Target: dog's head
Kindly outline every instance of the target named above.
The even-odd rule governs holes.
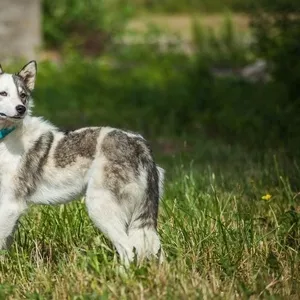
[[[34,88],[37,70],[37,66],[35,61],[31,61],[22,68],[21,71],[16,74],[11,74],[5,73],[0,64],[0,127],[8,127],[13,125],[21,121],[26,115],[30,107],[30,102],[31,94]]]

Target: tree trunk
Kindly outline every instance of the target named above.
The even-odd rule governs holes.
[[[32,59],[36,59],[37,54],[41,44],[41,0],[0,0],[0,57],[1,61],[6,60],[12,60],[17,58]]]

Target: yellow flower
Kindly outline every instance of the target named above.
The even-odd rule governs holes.
[[[271,195],[267,193],[266,195],[262,196],[262,199],[268,201],[270,200],[272,196]]]

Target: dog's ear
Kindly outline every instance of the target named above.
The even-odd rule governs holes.
[[[24,81],[27,88],[31,91],[33,91],[35,83],[37,70],[37,66],[36,61],[31,61],[25,65],[17,75],[21,77]]]
[[[0,74],[3,74],[4,72],[0,63]]]

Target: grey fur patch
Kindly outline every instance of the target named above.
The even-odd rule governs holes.
[[[128,136],[126,133],[119,130],[114,130],[106,135],[102,142],[101,149],[108,162],[104,168],[105,185],[109,189],[120,199],[120,191],[124,185],[130,182],[131,178],[139,176],[142,168],[147,174],[147,186],[145,198],[141,210],[140,215],[135,219],[139,221],[141,227],[145,227],[149,226],[156,227],[157,222],[159,195],[159,183],[158,172],[152,156],[151,149],[145,140],[138,136]]]
[[[30,92],[26,85],[24,81],[20,76],[16,75],[12,75],[14,82],[15,83],[18,94],[20,101],[24,104],[26,104],[27,101],[30,96]],[[24,92],[26,96],[25,98],[21,98],[20,95],[20,89]]]
[[[126,133],[119,130],[114,130],[107,134],[102,143],[101,149],[108,160],[117,164],[122,165],[125,169],[129,169],[134,170],[135,174],[139,174],[139,167],[144,165],[148,163],[149,159],[152,160],[151,152],[147,143],[144,139],[138,136],[128,136]]]
[[[17,179],[16,198],[23,198],[28,196],[34,193],[37,187],[38,182],[41,178],[43,173],[43,168],[46,163],[48,159],[49,152],[53,142],[54,136],[52,132],[48,132],[40,136],[40,137],[34,144],[26,154],[23,159],[22,162]]]
[[[121,188],[126,184],[129,183],[131,178],[139,175],[139,168],[146,164],[150,157],[148,148],[146,145],[144,140],[138,137],[129,136],[125,133],[119,130],[114,130],[106,135],[102,142],[101,148],[102,152],[108,161],[104,168],[105,183],[106,187],[112,191],[115,195],[119,197]]]
[[[56,167],[60,167],[63,168],[76,162],[79,156],[80,157],[91,159],[95,157],[97,142],[101,128],[99,127],[94,129],[90,128],[85,129],[80,131],[72,131],[65,133],[65,135],[58,143],[56,147],[54,155],[55,163]]]

